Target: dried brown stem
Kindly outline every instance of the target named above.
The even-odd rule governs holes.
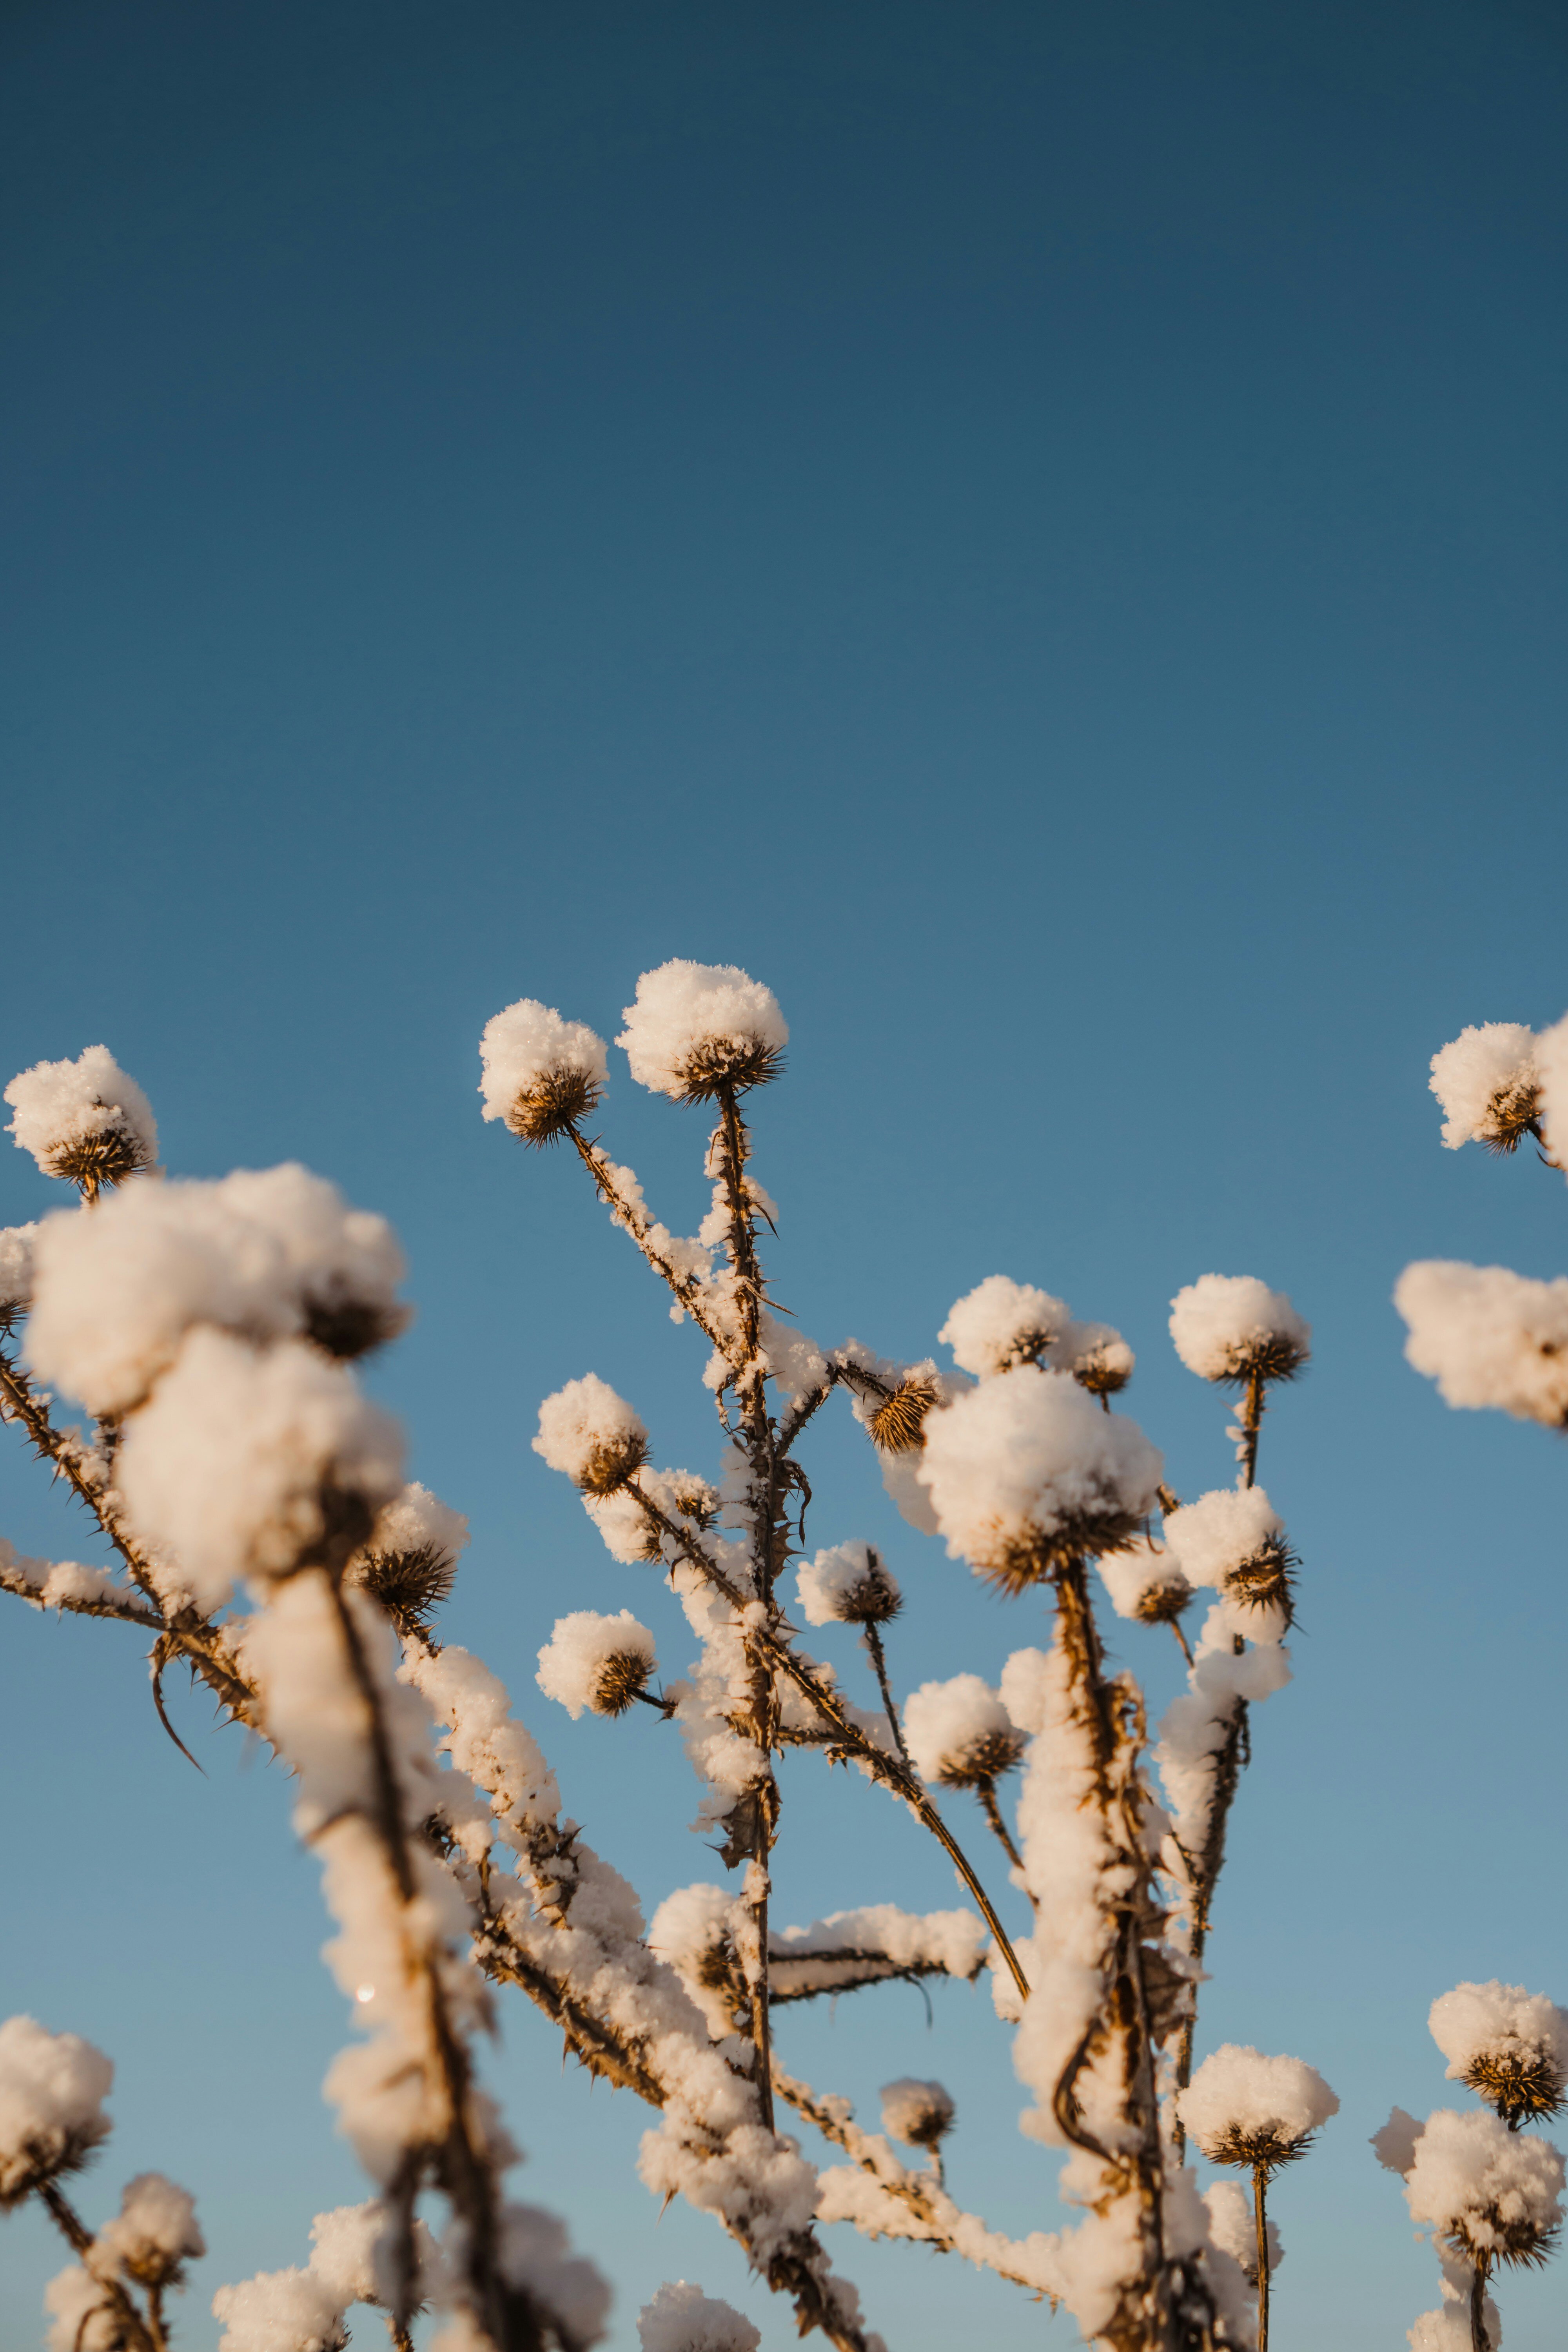
[[[164,2352],[161,2335],[155,2338],[144,2316],[124,2286],[117,2281],[99,2281],[107,2301],[112,2305],[122,2329],[123,2352]],[[94,2239],[56,2181],[47,2180],[40,2184],[37,2195],[78,2257],[85,2256]]]
[[[1268,2166],[1256,2164],[1253,2168],[1254,2200],[1258,2268],[1258,2352],[1268,2352],[1270,2279],[1267,2229],[1266,2199]]]
[[[863,1629],[865,1645],[871,1660],[891,1732],[900,1759],[912,1778],[913,1770],[887,1672],[884,1646],[879,1624],[868,1622]]]
[[[651,1267],[662,1277],[680,1305],[720,1353],[733,1360],[733,1343],[721,1336],[710,1316],[698,1278],[679,1272],[654,1242],[652,1223],[645,1211],[625,1194],[616,1184],[611,1164],[574,1120],[565,1129],[596,1188]]]
[[[1242,1477],[1239,1482],[1245,1489],[1255,1485],[1257,1462],[1262,1418],[1267,1408],[1266,1381],[1262,1372],[1255,1369],[1248,1374],[1246,1394],[1240,1411],[1240,1423],[1243,1433]]]
[[[1022,1871],[1022,1858],[1004,1819],[997,1801],[994,1780],[984,1780],[976,1784],[976,1792],[989,1825],[1006,1854],[1013,1870]]]

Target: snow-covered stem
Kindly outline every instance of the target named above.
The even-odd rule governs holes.
[[[721,1353],[731,1354],[731,1344],[715,1325],[698,1277],[679,1268],[658,1243],[653,1221],[638,1199],[632,1196],[619,1180],[622,1173],[585,1135],[574,1119],[563,1129],[616,1223],[627,1233],[647,1262],[668,1286],[678,1303]]]
[[[1006,1855],[1013,1871],[1022,1871],[1022,1858],[1008,1830],[997,1800],[994,1780],[983,1780],[976,1785],[976,1792],[988,1823]]]
[[[113,2310],[119,2324],[118,2352],[167,2352],[168,2340],[162,2315],[161,2298],[150,2293],[148,2312],[143,2314],[124,2284],[113,2277],[98,2281],[99,2292]],[[79,2259],[92,2247],[93,2238],[56,2180],[44,2180],[35,2192],[65,2240]]]

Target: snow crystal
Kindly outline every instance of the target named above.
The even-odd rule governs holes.
[[[684,2281],[664,2284],[638,2314],[637,2327],[641,2352],[755,2352],[761,2342],[760,2331],[728,2303],[705,2296],[700,2286]]]
[[[1561,2223],[1564,2166],[1559,2150],[1539,2137],[1512,2131],[1489,2111],[1438,2111],[1427,2118],[1417,2141],[1405,2191],[1413,2219],[1458,2242],[1473,2252],[1521,2257],[1538,2248]]]
[[[1536,1062],[1540,1086],[1538,1112],[1545,1150],[1558,1166],[1568,1171],[1568,1015],[1536,1039]]]
[[[571,1381],[542,1402],[539,1412],[540,1433],[531,1444],[551,1467],[568,1475],[587,1495],[605,1495],[621,1485],[647,1456],[647,1432],[637,1412],[595,1374]]]
[[[110,2124],[101,2106],[113,2083],[113,2063],[75,2033],[50,2033],[29,2016],[17,2014],[0,2024],[0,2210],[12,2204],[57,2173],[75,2168],[109,2134]]]
[[[1394,1304],[1410,1328],[1405,1352],[1414,1368],[1436,1381],[1441,1394],[1452,1407],[1497,1408],[1554,1428],[1568,1424],[1568,1278],[1535,1281],[1501,1267],[1479,1267],[1455,1262],[1420,1261],[1406,1267],[1394,1290]]]
[[[951,1349],[957,1364],[978,1378],[986,1379],[1018,1365],[1035,1361],[1068,1327],[1072,1318],[1066,1303],[1038,1289],[994,1274],[954,1304],[937,1337]]]
[[[86,2257],[89,2267],[101,2278],[111,2278],[121,2271],[141,2284],[163,2286],[175,2281],[185,2260],[201,2259],[206,2250],[191,2194],[159,2173],[150,2172],[133,2177],[123,2189],[121,2212],[100,2230]]]
[[[221,2287],[213,2298],[212,2310],[225,2326],[218,2352],[337,2352],[346,2340],[342,2325],[343,2306],[330,2285],[312,2270],[291,2268],[269,2273],[260,2273],[238,2284]]]
[[[1252,2202],[1238,2182],[1224,2178],[1209,2186],[1204,2196],[1215,2243],[1240,2265],[1251,2284],[1256,2285],[1258,2272],[1256,2218]],[[1271,2276],[1284,2256],[1279,2231],[1271,2219],[1266,2221],[1268,2266]]]
[[[151,1402],[132,1419],[117,1461],[116,1476],[131,1522],[143,1537],[175,1552],[182,1578],[203,1610],[219,1607],[240,1576],[287,1574],[327,1533],[325,1489],[353,1496],[373,1512],[401,1487],[401,1435],[392,1417],[363,1397],[348,1370],[299,1342],[286,1342],[262,1354],[226,1333],[201,1325],[188,1334],[174,1367],[162,1379]]]
[[[564,1706],[575,1721],[584,1710],[613,1717],[627,1710],[656,1668],[655,1636],[624,1609],[614,1617],[583,1610],[556,1620],[550,1643],[540,1650],[537,1680],[542,1690]]]
[[[1392,2108],[1388,2120],[1369,2140],[1382,2168],[1401,2176],[1407,2176],[1415,2160],[1415,2146],[1423,2128],[1422,2122],[1396,2105]]]
[[[952,2127],[955,2111],[953,2099],[940,2082],[905,2077],[884,2085],[880,2095],[880,2113],[884,2131],[896,2139],[917,2147],[934,2147]]]
[[[156,1164],[158,1141],[153,1109],[139,1085],[120,1068],[105,1045],[89,1046],[76,1061],[40,1062],[12,1079],[3,1097],[15,1110],[9,1128],[18,1148],[30,1151],[45,1174],[80,1182],[96,1181],[111,1184]]]
[[[524,998],[492,1017],[480,1038],[482,1115],[487,1121],[502,1120],[527,1141],[544,1142],[563,1131],[568,1120],[593,1111],[607,1075],[605,1044],[584,1024],[568,1021],[539,1001]]]
[[[0,1337],[10,1332],[26,1313],[31,1301],[34,1279],[34,1248],[39,1228],[36,1221],[20,1225],[0,1229]]]
[[[1429,1086],[1446,1115],[1441,1136],[1446,1148],[1456,1150],[1470,1139],[1510,1149],[1521,1124],[1533,1116],[1536,1092],[1535,1039],[1530,1028],[1517,1024],[1489,1023],[1468,1028],[1432,1056]]]
[[[737,967],[705,965],[677,959],[640,976],[633,1005],[625,1009],[626,1028],[616,1041],[626,1050],[632,1076],[638,1084],[679,1099],[701,1099],[726,1079],[743,1087],[773,1073],[789,1034],[774,995]]]
[[[905,1739],[910,1757],[923,1780],[953,1787],[967,1787],[991,1780],[1018,1763],[1025,1741],[997,1694],[977,1675],[966,1672],[946,1681],[926,1683],[910,1694],[904,1708]]]
[[[1170,1330],[1178,1357],[1194,1374],[1212,1381],[1239,1381],[1258,1368],[1266,1378],[1284,1377],[1305,1361],[1310,1349],[1310,1328],[1297,1313],[1286,1295],[1273,1292],[1257,1277],[1208,1275],[1178,1292],[1171,1306]]]
[[[1154,1507],[1163,1469],[1163,1458],[1132,1421],[1100,1409],[1069,1376],[1023,1366],[1001,1373],[929,1414],[918,1475],[927,1489],[950,1556],[966,1558],[976,1571],[1010,1583],[1026,1581],[1064,1553],[1115,1549]]]
[[[812,1562],[802,1561],[796,1575],[801,1606],[808,1622],[818,1627],[835,1622],[882,1623],[896,1616],[901,1604],[900,1590],[873,1546],[857,1540],[819,1551]]]
[[[1226,2044],[1215,2051],[1197,2070],[1176,2103],[1183,2124],[1213,2162],[1268,2160],[1270,2154],[1297,2147],[1339,2110],[1339,2100],[1319,2073],[1302,2061],[1289,2056],[1265,2056],[1250,2046]]]

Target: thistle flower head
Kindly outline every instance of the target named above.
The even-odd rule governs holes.
[[[604,1042],[584,1024],[568,1021],[539,1001],[523,998],[491,1018],[483,1032],[480,1047],[483,1118],[501,1121],[524,1142],[540,1147],[557,1141],[575,1122],[591,1116],[602,1096],[606,1076],[606,1051]]]
[[[1018,1764],[1026,1744],[1025,1737],[1009,1717],[1000,1696],[975,1674],[963,1674],[948,1681],[925,1683],[910,1695],[904,1709],[906,1743],[918,1772],[929,1782],[957,1789],[985,1787]]]
[[[1306,2063],[1289,2056],[1267,2056],[1249,2046],[1226,2044],[1210,2054],[1176,2100],[1183,2125],[1211,2162],[1270,2170],[1298,2159],[1307,2151],[1317,2129],[1338,2111],[1340,2101],[1321,2075]]]
[[[1568,2082],[1568,2013],[1542,1995],[1495,1980],[1486,1983],[1464,1982],[1438,1998],[1432,2005],[1428,2024],[1447,2063],[1447,2079],[1466,2082],[1511,2128],[1562,2111]]]
[[[5,1089],[5,1099],[15,1110],[9,1128],[18,1147],[30,1151],[45,1174],[75,1183],[89,1200],[157,1164],[157,1129],[152,1108],[140,1086],[118,1066],[106,1046],[89,1046],[76,1061],[40,1062],[16,1076]]]
[[[1293,1589],[1297,1559],[1287,1543],[1283,1526],[1261,1486],[1215,1490],[1164,1516],[1164,1536],[1170,1559],[1189,1585],[1218,1591],[1256,1623],[1247,1628],[1258,1638],[1279,1639],[1293,1622]]]
[[[1446,1115],[1442,1133],[1444,1147],[1456,1150],[1473,1139],[1497,1153],[1512,1153],[1525,1134],[1534,1130],[1538,1108],[1539,1084],[1535,1055],[1537,1041],[1529,1028],[1518,1024],[1491,1023],[1468,1027],[1431,1057],[1429,1086]]]
[[[225,2325],[218,2352],[342,2352],[347,2343],[343,2305],[331,2285],[312,2269],[291,2268],[258,2274],[238,2284],[220,2287],[213,2297],[213,2314]]]
[[[1554,2247],[1563,2221],[1563,2160],[1557,2148],[1536,2136],[1512,2132],[1495,2115],[1479,2110],[1463,2114],[1440,2110],[1427,2118],[1417,2141],[1405,2191],[1413,2218],[1474,2263],[1528,2265],[1543,2262]]]
[[[1216,1385],[1238,1386],[1255,1379],[1267,1382],[1290,1380],[1303,1368],[1310,1357],[1310,1328],[1284,1294],[1275,1293],[1256,1277],[1207,1275],[1179,1291],[1173,1302],[1169,1327],[1177,1354],[1189,1370]]]
[[[344,1580],[372,1592],[404,1636],[428,1634],[430,1619],[449,1596],[455,1579],[458,1559],[468,1539],[467,1517],[439,1501],[428,1489],[415,1481],[379,1513],[366,1546],[349,1561]]]
[[[896,1454],[918,1451],[921,1445],[927,1416],[939,1401],[939,1390],[933,1379],[919,1369],[900,1380],[872,1411],[868,1426],[873,1441],[880,1451]]]
[[[950,1551],[1007,1591],[1016,1591],[1083,1553],[1101,1554],[1125,1547],[1154,1506],[1163,1468],[1162,1456],[1130,1419],[1102,1410],[1066,1374],[1023,1366],[996,1375],[930,1414],[919,1475]]]
[[[0,2025],[0,2211],[5,2211],[49,2180],[79,2168],[110,2132],[110,2123],[101,2105],[113,2083],[113,2063],[75,2033],[52,2034],[27,2015],[14,2015]]]
[[[1193,1600],[1193,1587],[1171,1549],[1160,1549],[1142,1538],[1099,1561],[1100,1573],[1115,1612],[1124,1619],[1150,1625],[1177,1622]]]
[[[542,1403],[539,1415],[540,1431],[531,1444],[551,1466],[572,1477],[585,1496],[606,1496],[624,1485],[647,1459],[647,1433],[634,1409],[595,1375],[589,1374],[570,1382]]]
[[[34,1244],[38,1229],[37,1223],[0,1229],[0,1338],[13,1333],[26,1315],[31,1304],[34,1273]]]
[[[797,1571],[797,1585],[804,1614],[809,1623],[819,1626],[837,1622],[878,1625],[890,1621],[901,1609],[903,1596],[875,1548],[862,1542],[850,1542],[819,1551],[813,1562],[802,1562]]]
[[[955,2115],[954,2100],[940,2082],[901,2077],[883,2086],[880,2095],[882,2126],[889,2136],[906,2144],[934,2150],[952,2126]]]
[[[143,2287],[166,2288],[183,2284],[185,2262],[202,2258],[206,2251],[192,2196],[160,2173],[151,2172],[135,2176],[123,2189],[121,2211],[100,2231],[86,2256],[88,2269],[105,2281],[122,2274]]]
[[[539,1653],[538,1683],[543,1692],[565,1706],[574,1720],[585,1710],[612,1718],[625,1713],[644,1692],[657,1664],[653,1634],[625,1610],[613,1617],[591,1612],[572,1612],[556,1622],[551,1640]]]
[[[1121,1392],[1130,1382],[1136,1362],[1134,1351],[1113,1328],[1097,1323],[1074,1323],[1059,1337],[1047,1360],[1053,1368],[1068,1371],[1089,1394],[1104,1398]]]
[[[755,2352],[761,2342],[760,2330],[728,2303],[704,2295],[700,2286],[685,2281],[662,2284],[649,2303],[638,2312],[637,2326],[640,2352]]]
[[[1042,1358],[1071,1323],[1070,1310],[1063,1301],[1043,1291],[998,1274],[984,1280],[953,1305],[937,1337],[950,1348],[959,1367],[982,1380]]]
[[[677,958],[640,977],[633,1004],[624,1010],[626,1027],[616,1041],[626,1049],[635,1081],[685,1104],[710,1100],[727,1091],[740,1092],[774,1078],[781,1071],[789,1032],[773,992],[735,966],[701,964]]]

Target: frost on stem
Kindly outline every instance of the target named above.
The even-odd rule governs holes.
[[[1479,1267],[1455,1262],[1422,1261],[1406,1267],[1394,1290],[1394,1304],[1409,1328],[1405,1355],[1415,1370],[1436,1380],[1446,1402],[1458,1408],[1496,1408],[1553,1428],[1568,1427],[1568,1277],[1539,1282],[1499,1266]]]
[[[575,1721],[584,1710],[613,1718],[626,1713],[644,1692],[657,1664],[654,1636],[625,1609],[613,1617],[591,1612],[573,1612],[556,1622],[551,1642],[539,1651],[538,1685],[563,1706]]]
[[[638,2314],[637,2329],[641,2352],[756,2352],[761,2341],[760,2331],[728,2303],[706,2296],[700,2285],[682,2281],[664,2284]]]
[[[106,1046],[89,1046],[75,1061],[40,1062],[15,1077],[4,1093],[15,1114],[8,1127],[18,1147],[30,1152],[45,1174],[76,1183],[87,1200],[157,1164],[158,1137],[152,1108],[141,1087],[119,1066]]]
[[[1432,1056],[1429,1086],[1445,1113],[1442,1138],[1446,1149],[1456,1150],[1475,1139],[1497,1153],[1512,1153],[1526,1134],[1535,1133],[1539,1092],[1535,1037],[1528,1027],[1517,1024],[1489,1023],[1468,1028]]]
[[[626,1026],[616,1041],[626,1052],[632,1076],[640,1085],[687,1104],[710,1100],[726,1089],[738,1093],[778,1076],[789,1032],[773,993],[734,965],[703,965],[677,958],[640,977],[633,1003],[623,1012]]]
[[[531,1444],[550,1466],[571,1477],[585,1496],[605,1497],[621,1488],[647,1458],[647,1433],[634,1409],[595,1375],[589,1374],[570,1382],[544,1401],[539,1412],[540,1431]]]
[[[1485,1983],[1464,1982],[1434,2001],[1428,2019],[1432,2034],[1447,2063],[1447,2079],[1463,2082],[1481,2097],[1510,2128],[1560,2113],[1568,2079],[1568,2013],[1544,1996],[1494,1980]]]
[[[606,1076],[605,1044],[584,1024],[568,1021],[539,1001],[524,998],[492,1017],[480,1039],[482,1115],[487,1121],[501,1120],[513,1134],[530,1145],[543,1146],[560,1139],[576,1121],[590,1117],[602,1097]]]
[[[27,2015],[14,2015],[0,2025],[0,2210],[9,2209],[49,2182],[80,2168],[110,2131],[110,2122],[102,2106],[114,2080],[112,2063],[91,2044],[73,2033],[51,2033]]]

